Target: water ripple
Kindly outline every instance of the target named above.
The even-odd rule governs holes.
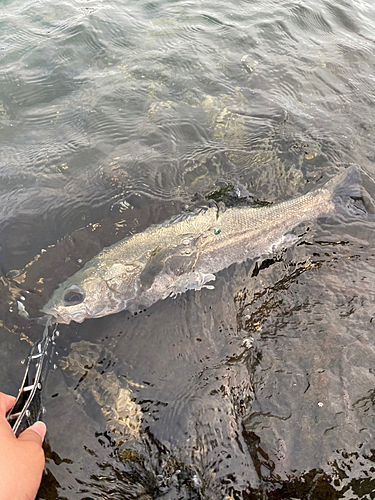
[[[325,17],[320,10],[318,11],[314,10],[314,9],[304,5],[292,5],[289,9],[293,17],[293,22],[299,27],[303,30],[310,30],[314,33],[318,35],[323,34],[332,34],[332,29],[331,24],[327,21]]]
[[[331,13],[333,18],[335,22],[343,27],[347,30],[354,33],[359,33],[360,29],[356,22],[354,13],[350,14],[350,8],[349,4],[346,5],[346,9],[341,8],[337,5],[331,3],[325,2],[327,10]]]

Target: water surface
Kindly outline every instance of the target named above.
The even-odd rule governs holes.
[[[56,368],[50,371],[45,392],[45,419],[48,427],[46,472],[37,498],[79,500],[106,498],[130,499],[373,498],[375,375],[373,365],[375,342],[373,336],[375,255],[373,251],[375,62],[374,51],[375,8],[371,1],[189,1],[27,1],[2,1],[0,57],[0,238],[2,282],[0,304],[1,390],[17,393],[30,343],[40,337],[42,329],[18,316],[15,299],[22,300],[31,316],[36,316],[59,282],[74,273],[102,248],[173,215],[215,201],[230,205],[275,203],[308,191],[354,163],[361,167],[364,189],[360,210],[350,216],[339,215],[306,225],[303,240],[294,248],[219,272],[215,289],[192,292],[159,303],[134,317],[125,312],[109,317],[61,327],[55,355]]]

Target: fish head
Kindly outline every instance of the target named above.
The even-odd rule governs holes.
[[[138,286],[137,279],[141,271],[137,272],[140,266],[136,263],[128,264],[117,262],[105,263],[105,265],[85,267],[60,285],[55,291],[51,298],[41,311],[52,316],[54,322],[68,324],[72,321],[80,323],[89,318],[97,318],[118,312],[131,306],[132,302],[137,294]]]

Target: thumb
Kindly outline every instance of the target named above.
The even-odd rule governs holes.
[[[35,423],[30,427],[22,432],[18,438],[19,441],[23,441],[34,442],[42,446],[43,441],[46,433],[46,426],[43,421],[39,421]]]

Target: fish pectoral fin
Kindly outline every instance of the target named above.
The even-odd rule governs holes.
[[[177,276],[181,276],[191,272],[197,259],[197,253],[195,252],[188,255],[180,255],[182,254],[171,255],[166,261],[164,269],[166,273]]]
[[[180,245],[159,250],[151,254],[147,263],[140,276],[140,282],[143,289],[148,290],[152,285],[156,277],[162,273],[164,273],[170,276],[180,276],[192,271],[196,262],[198,254],[198,249],[194,247],[194,242],[189,242],[189,246],[183,243]]]
[[[170,249],[164,249],[152,252],[152,253],[140,275],[140,284],[143,289],[149,289],[152,285],[156,277],[163,269],[165,262],[167,258],[170,253]]]

